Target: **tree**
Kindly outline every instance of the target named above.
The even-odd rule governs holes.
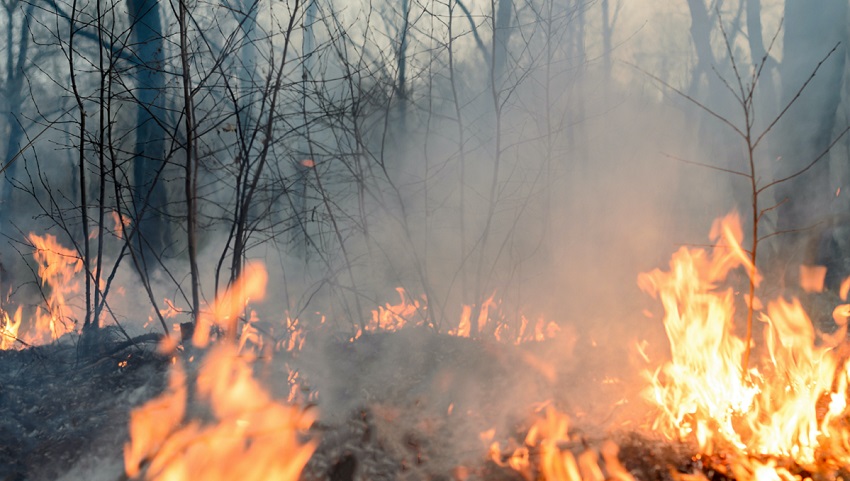
[[[147,272],[156,265],[156,258],[171,241],[166,219],[168,199],[161,178],[165,163],[167,132],[171,127],[166,116],[165,40],[159,0],[128,0],[128,15],[131,26],[131,43],[126,46],[132,53],[133,88],[131,92],[136,103],[135,140],[132,183],[133,200],[134,242],[140,263],[139,267]]]
[[[830,163],[843,163],[847,159],[836,159],[831,162],[827,153],[844,126],[838,124],[836,115],[842,102],[842,91],[846,73],[846,45],[849,39],[847,22],[848,2],[837,0],[822,2],[817,9],[811,9],[808,3],[798,0],[785,0],[785,28],[782,57],[778,70],[781,83],[780,105],[786,104],[795,96],[819,61],[833,46],[838,45],[837,50],[820,67],[817,75],[787,113],[782,123],[777,126],[779,141],[774,144],[773,157],[782,159],[776,173],[777,177],[784,177],[806,166],[812,159],[826,155],[827,159],[812,166],[806,174],[777,187],[774,195],[777,203],[777,230],[790,233],[780,241],[776,258],[789,262],[788,281],[796,280],[796,263],[828,263],[831,283],[835,286],[846,269],[837,262],[839,257],[846,254],[833,251],[828,258],[802,246],[808,242],[812,227],[825,228],[832,223],[830,219],[846,210],[846,206],[835,200],[839,189],[848,180],[832,177]],[[834,242],[830,239],[836,232],[831,227],[814,234],[818,245]]]

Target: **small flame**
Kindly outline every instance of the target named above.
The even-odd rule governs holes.
[[[67,301],[68,297],[76,294],[79,290],[79,283],[74,277],[83,270],[83,261],[76,252],[61,245],[53,235],[47,234],[40,236],[31,233],[28,237],[35,248],[33,256],[38,265],[38,272],[42,285],[49,285],[50,289],[46,299],[46,307],[39,306],[36,311],[34,323],[23,337],[24,341],[30,344],[44,344],[52,341],[73,330],[72,310]]]
[[[522,445],[518,447],[505,459],[497,441],[490,445],[489,458],[498,465],[510,468],[519,473],[527,480],[541,479],[563,481],[603,481],[607,479],[622,481],[634,481],[632,475],[623,467],[618,458],[619,447],[610,440],[603,443],[598,451],[591,448],[583,449],[577,456],[573,451],[564,447],[575,443],[569,432],[570,421],[568,416],[547,403],[542,416],[538,416],[528,432]],[[532,464],[531,458],[532,451],[540,458],[536,466]],[[492,439],[492,434],[488,431],[488,436],[482,436],[483,441]]]
[[[121,216],[117,210],[112,210],[110,212],[113,223],[113,232],[115,236],[119,239],[124,239],[126,227],[129,227],[131,223],[130,217],[126,216]]]
[[[2,318],[0,318],[0,350],[7,350],[13,348],[18,340],[18,333],[22,320],[22,306],[19,306],[11,319],[6,311],[0,310],[2,314]]]
[[[193,344],[197,347],[206,347],[209,343],[212,326],[217,326],[228,332],[231,337],[235,339],[237,327],[237,317],[244,309],[250,299],[258,300],[264,298],[266,285],[268,280],[268,275],[264,265],[258,262],[246,264],[242,275],[221,295],[215,300],[209,310],[202,311],[198,317],[193,337]]]

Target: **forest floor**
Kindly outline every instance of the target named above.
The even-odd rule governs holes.
[[[536,401],[552,395],[560,406],[586,415],[572,426],[575,442],[561,448],[579,453],[597,449],[605,439],[613,439],[620,447],[620,460],[635,478],[642,481],[672,481],[680,473],[701,473],[713,481],[734,479],[729,470],[717,469],[724,461],[695,458],[693,449],[683,445],[659,441],[628,427],[601,429],[594,425],[622,417],[612,411],[610,401],[625,394],[623,387],[591,396],[590,389],[598,390],[600,376],[610,376],[621,362],[609,352],[576,352],[579,360],[557,372],[558,383],[529,367],[528,351],[544,357],[559,343],[541,343],[523,349],[413,330],[368,335],[352,343],[329,343],[313,352],[306,352],[300,362],[305,377],[312,378],[320,399],[313,408],[322,413],[309,432],[319,443],[300,478],[305,481],[475,480],[522,481],[529,478],[490,460],[480,434],[493,428],[499,437],[522,439],[529,427],[523,417]],[[104,341],[102,353],[84,362],[73,342],[61,342],[46,346],[0,352],[0,481],[48,480],[125,481],[123,451],[128,439],[130,411],[163,392],[173,359],[157,353],[155,336],[148,336],[134,345],[118,340]],[[268,387],[277,400],[285,389],[272,381]],[[534,449],[528,454],[532,464],[540,461]],[[553,384],[569,386],[559,392],[550,390]]]

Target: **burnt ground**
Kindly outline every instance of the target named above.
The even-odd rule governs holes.
[[[524,480],[518,473],[486,460],[486,445],[478,437],[487,427],[496,429],[498,440],[522,439],[528,428],[527,407],[534,399],[553,397],[562,408],[585,413],[586,423],[579,416],[574,427],[575,441],[561,448],[578,453],[598,449],[604,439],[613,438],[620,446],[620,459],[636,479],[643,481],[673,481],[681,473],[701,473],[711,481],[737,479],[729,458],[696,458],[693,449],[634,433],[627,423],[611,430],[595,429],[591,420],[618,418],[609,403],[627,393],[621,388],[599,396],[599,381],[626,367],[611,351],[577,347],[569,362],[561,363],[555,379],[541,374],[533,359],[551,357],[564,346],[556,341],[518,348],[414,331],[368,335],[353,343],[330,342],[299,360],[305,377],[314,379],[311,389],[318,390],[320,416],[310,432],[320,440],[318,448],[301,477],[305,481],[450,480]],[[100,354],[84,358],[71,340],[47,346],[0,352],[0,481],[47,480],[124,481],[122,449],[127,440],[129,411],[162,392],[171,360],[156,353],[155,335],[141,337],[135,345],[116,339],[102,341]],[[834,480],[846,472],[833,468],[828,475],[816,475],[790,465],[789,470],[819,481]],[[266,369],[270,389],[280,397],[285,387]],[[538,460],[533,448],[529,454],[532,464]],[[616,371],[599,368],[607,365]]]
[[[147,337],[129,347],[119,341],[104,343],[104,347],[113,350],[87,359],[79,354],[77,346],[69,339],[51,345],[20,350],[0,351],[0,481],[73,479],[75,466],[84,458],[98,459],[99,467],[88,473],[101,473],[104,479],[119,480],[123,469],[119,451],[127,437],[127,423],[130,409],[155,396],[163,387],[169,361],[155,354],[155,343],[149,341],[156,337]]]

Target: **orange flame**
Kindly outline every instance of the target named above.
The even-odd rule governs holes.
[[[202,311],[198,317],[193,337],[193,344],[197,347],[204,347],[209,344],[211,329],[216,325],[228,332],[231,338],[235,339],[237,326],[237,317],[244,309],[249,300],[259,300],[264,297],[268,276],[265,266],[257,261],[246,265],[242,275],[221,295],[215,300],[208,311]]]
[[[83,270],[83,261],[74,250],[63,247],[53,235],[47,234],[40,236],[31,233],[28,237],[35,248],[33,256],[38,264],[38,272],[42,285],[50,285],[50,290],[46,299],[46,308],[38,307],[35,318],[35,323],[23,338],[28,344],[43,344],[52,341],[73,330],[72,309],[67,303],[67,297],[79,292],[79,283],[74,277]]]
[[[828,269],[824,266],[812,266],[800,265],[800,287],[806,292],[813,293],[818,293],[823,291],[825,278]]]
[[[130,441],[125,446],[125,469],[128,477],[136,477],[144,472],[144,479],[162,481],[184,481],[198,478],[210,481],[241,480],[297,480],[315,448],[315,442],[300,442],[301,433],[312,425],[313,415],[298,408],[276,402],[253,376],[252,356],[240,354],[235,338],[229,336],[228,341],[214,346],[205,357],[194,384],[193,402],[207,406],[202,410],[210,413],[211,421],[187,420],[189,383],[180,362],[172,367],[169,388],[164,394],[132,412],[130,422]],[[235,329],[233,320],[250,298],[260,298],[265,294],[266,270],[260,263],[247,266],[242,277],[212,305],[210,310],[199,317],[192,344],[200,348],[208,345],[212,325]]]
[[[601,445],[599,452],[590,448],[584,449],[576,456],[570,449],[564,448],[575,440],[569,434],[570,424],[569,417],[547,404],[542,417],[537,418],[529,430],[521,447],[515,449],[505,462],[497,442],[490,446],[490,459],[500,466],[508,467],[521,474],[527,481],[539,479],[558,481],[603,481],[607,479],[622,481],[634,481],[634,479],[620,462],[618,458],[619,447],[609,439]],[[482,432],[482,440],[492,440],[494,431]],[[536,467],[531,463],[532,452],[540,459]],[[599,463],[601,454],[603,462]],[[535,476],[534,469],[539,471]]]
[[[647,375],[651,386],[646,392],[647,398],[660,409],[652,427],[670,437],[695,439],[704,453],[711,453],[719,444],[745,455],[786,456],[802,464],[813,463],[829,444],[833,449],[828,455],[841,462],[850,461],[846,448],[827,442],[828,438],[847,439],[847,432],[835,420],[845,409],[848,365],[841,363],[830,345],[818,345],[815,330],[799,301],[781,299],[768,303],[767,312],[759,315],[764,327],[764,352],[759,366],[745,373],[741,370],[746,341],[734,334],[735,294],[731,288],[723,289],[718,286],[733,268],[742,267],[758,281],[758,274],[741,247],[742,232],[737,215],[732,214],[714,224],[711,238],[720,244],[710,255],[703,249],[681,249],[673,255],[669,271],[654,270],[639,277],[639,286],[660,300],[665,310],[664,323],[671,349],[671,360]],[[836,322],[846,329],[845,310],[836,309]],[[817,281],[807,287],[815,289]]]
[[[197,401],[208,405],[214,421],[209,424],[194,419],[184,424],[183,419],[187,411],[187,395],[186,378],[178,364],[173,368],[169,391],[132,412],[130,424],[131,441],[125,446],[125,467],[128,477],[137,477],[147,462],[144,479],[160,481],[186,481],[196,479],[211,481],[248,480],[252,481],[275,480],[296,481],[316,447],[314,442],[301,443],[299,436],[313,423],[313,416],[295,407],[277,403],[253,377],[251,366],[231,344],[219,344],[210,351],[196,381]]]
[[[18,333],[22,320],[22,306],[19,306],[11,319],[6,311],[0,310],[2,313],[2,319],[0,319],[0,350],[7,350],[13,348],[18,338]]]
[[[423,307],[419,300],[408,302],[406,292],[402,287],[395,288],[400,298],[400,303],[393,305],[388,303],[384,306],[378,306],[377,310],[372,310],[372,316],[370,324],[367,326],[367,330],[375,330],[394,331],[403,328],[417,313]]]

